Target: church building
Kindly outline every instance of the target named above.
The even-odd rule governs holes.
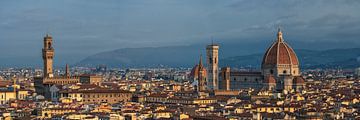
[[[299,62],[296,54],[292,48],[287,44],[283,38],[282,30],[278,29],[276,40],[272,44],[266,51],[263,57],[261,65],[261,70],[256,72],[240,71],[232,71],[229,67],[225,67],[221,68],[220,73],[217,72],[218,70],[217,66],[218,62],[218,45],[214,46],[207,46],[207,53],[211,53],[208,55],[209,61],[215,61],[213,62],[208,62],[207,70],[212,74],[209,78],[210,73],[206,73],[208,78],[203,80],[207,83],[207,90],[217,90],[214,86],[218,86],[222,90],[229,90],[250,89],[248,88],[257,89],[265,89],[275,91],[301,91],[304,86],[304,79],[300,76]],[[190,75],[195,80],[199,80],[196,78],[199,74],[198,71],[206,68],[199,69],[200,64],[194,67]],[[215,73],[216,77],[212,77]],[[210,81],[211,85],[208,85]],[[219,81],[216,79],[219,78]],[[197,84],[200,86],[200,83]]]
[[[258,89],[264,89],[280,91],[285,90],[289,91],[293,90],[297,91],[301,91],[304,85],[304,79],[300,75],[299,62],[296,54],[292,48],[284,41],[282,32],[279,28],[277,35],[277,37],[273,44],[268,48],[264,54],[261,66],[261,71],[257,72],[246,72],[232,71],[227,74],[230,74],[230,83],[228,87],[232,90],[251,88]],[[224,84],[227,82],[223,82]],[[226,81],[226,79],[223,80]],[[225,86],[227,85],[222,85]]]

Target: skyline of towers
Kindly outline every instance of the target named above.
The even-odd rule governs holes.
[[[208,69],[207,76],[208,74],[207,79],[208,88],[212,90],[217,90],[219,86],[218,85],[218,68],[218,55],[219,45],[215,44],[211,43],[213,44],[207,46],[206,48],[207,58],[207,71]]]
[[[44,46],[42,50],[42,53],[44,65],[44,73],[43,77],[46,78],[52,78],[54,76],[53,73],[53,64],[54,52],[53,43],[52,36],[49,35],[49,34],[46,34],[45,38],[44,36]]]

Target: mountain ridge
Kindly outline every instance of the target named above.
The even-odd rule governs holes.
[[[193,45],[188,46],[177,46],[155,47],[133,48],[126,48],[109,51],[95,54],[84,59],[80,61],[77,65],[82,66],[93,66],[101,64],[107,65],[111,67],[155,67],[159,66],[178,67],[191,67],[195,65],[198,61],[200,54],[204,54],[205,50],[198,48],[200,46]],[[297,55],[300,62],[301,67],[306,69],[309,68],[355,68],[360,66],[360,48],[345,48],[341,49],[316,50],[300,49],[294,49]],[[263,55],[263,53],[251,53],[247,55],[242,55],[226,57],[222,58],[219,56],[220,61],[219,62],[220,67],[228,66],[233,67],[243,67],[260,68],[261,63]],[[220,56],[227,51],[219,51]]]

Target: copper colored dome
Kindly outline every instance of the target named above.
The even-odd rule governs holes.
[[[206,76],[206,70],[202,63],[202,56],[200,56],[199,64],[196,65],[196,67],[195,65],[191,71],[190,76],[194,78],[197,78],[199,75],[200,70],[204,71],[203,72],[203,75],[201,76]]]
[[[284,41],[282,37],[282,32],[279,30],[277,39],[267,50],[263,58],[262,65],[262,66],[269,65],[285,64],[290,65],[298,65],[299,63],[296,55],[293,49],[285,42]]]
[[[196,78],[199,74],[199,65],[196,65],[196,67],[195,65],[191,71],[190,76],[195,77],[196,75]],[[202,69],[204,71],[203,76],[206,76],[206,70],[203,66]]]

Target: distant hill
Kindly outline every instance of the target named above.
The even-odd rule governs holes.
[[[203,46],[182,46],[160,47],[132,48],[127,48],[111,51],[99,53],[88,57],[79,62],[77,65],[88,66],[93,66],[101,64],[107,65],[111,67],[154,67],[158,66],[181,67],[191,67],[198,62],[199,56],[201,54],[203,54],[203,58],[205,61],[205,51]],[[359,58],[360,54],[360,48],[352,48],[348,49],[335,49],[318,51],[314,50],[308,50],[300,49],[295,51],[297,54],[302,67],[303,68],[334,68],[338,67],[345,68],[354,68],[360,66]],[[263,53],[257,53],[248,55],[244,55],[247,51],[242,53],[238,52],[239,56],[235,56],[232,54],[226,54],[229,50],[233,51],[233,49],[225,50],[220,51],[220,53],[220,66],[243,67],[254,67],[259,68],[261,64]],[[227,56],[222,59],[221,56]],[[227,57],[232,55],[234,57]]]
[[[351,48],[349,49],[335,49],[319,51],[309,50],[299,49],[301,50],[295,50],[302,68],[353,68],[360,67],[360,48]],[[263,54],[254,54],[250,55],[230,57],[221,60],[221,66],[242,67],[255,67],[259,68],[261,64],[262,60]]]
[[[197,48],[193,46],[175,46],[171,47],[157,47],[135,48],[130,48],[120,49],[112,51],[100,53],[90,56],[80,62],[79,65],[92,65],[103,64],[114,67],[152,67],[161,65],[174,67],[175,66],[192,66],[196,62],[198,58],[193,57],[200,55],[200,51],[195,49]]]

